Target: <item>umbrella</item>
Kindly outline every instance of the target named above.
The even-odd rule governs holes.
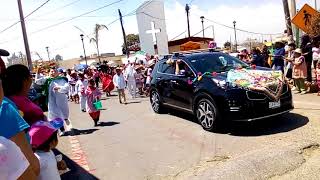
[[[78,70],[83,70],[89,67],[87,66],[89,65],[82,64],[78,64],[77,66],[76,64],[75,70],[80,71]]]
[[[146,53],[147,52],[140,50],[142,51],[138,51],[134,54],[137,55],[144,55],[145,57]]]

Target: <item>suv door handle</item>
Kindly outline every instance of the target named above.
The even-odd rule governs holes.
[[[161,78],[162,77],[157,77],[156,80],[160,80]]]
[[[172,80],[169,82],[176,83],[178,82],[176,80]]]

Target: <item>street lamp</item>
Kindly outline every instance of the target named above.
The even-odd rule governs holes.
[[[86,64],[86,66],[88,66],[87,61],[85,49],[83,36],[85,35],[81,34],[80,35],[83,47],[84,55],[85,60]]]
[[[234,29],[235,43],[235,49],[237,52],[237,40],[236,27],[236,21],[233,21]]]
[[[203,35],[203,39],[205,37],[204,30],[204,18],[206,17],[202,16],[199,18],[201,19],[202,27]]]
[[[191,37],[190,32],[190,28],[189,15],[190,8],[188,4],[186,4],[185,9],[187,14],[187,18],[188,32],[188,37],[190,38]]]
[[[49,47],[47,45],[46,49],[48,57],[49,63],[50,61],[50,56],[49,51]]]

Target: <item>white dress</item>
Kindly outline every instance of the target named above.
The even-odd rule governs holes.
[[[60,118],[65,120],[69,118],[69,111],[68,100],[67,95],[69,91],[69,85],[67,81],[63,79],[56,79],[51,82],[48,89],[49,93],[48,98],[48,117],[49,121],[54,119],[56,118]],[[48,78],[48,77],[39,78],[39,80],[36,75],[36,78],[35,83],[41,85],[45,83]],[[61,88],[57,91],[54,90],[55,86]]]
[[[59,173],[57,166],[57,161],[53,152],[52,151],[46,152],[44,152],[36,151],[35,154],[38,159],[39,159],[40,165],[40,173],[38,177],[38,180],[59,180],[61,179]]]

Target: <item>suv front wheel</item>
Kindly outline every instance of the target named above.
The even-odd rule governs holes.
[[[214,101],[209,98],[203,97],[205,98],[201,98],[198,102],[195,111],[196,116],[199,122],[203,128],[204,129],[208,131],[211,131],[215,129],[217,125],[219,117],[219,114],[218,109]]]
[[[151,90],[150,96],[150,100],[152,108],[154,112],[160,114],[158,113],[162,113],[163,109],[163,105],[162,105],[159,93],[155,90]]]

